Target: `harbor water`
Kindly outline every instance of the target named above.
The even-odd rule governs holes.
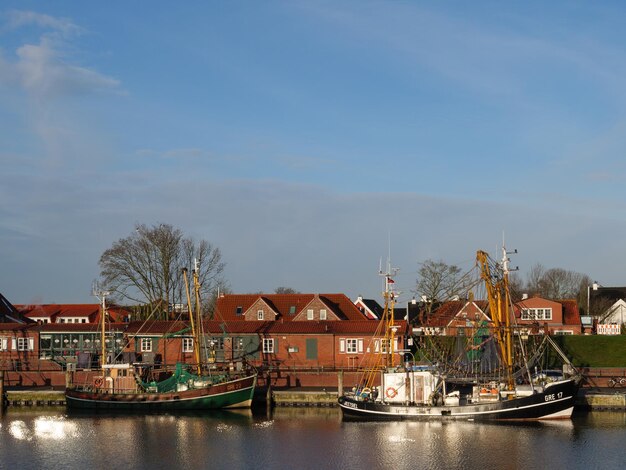
[[[72,414],[63,409],[8,409],[0,419],[0,468],[39,469],[279,469],[519,469],[565,468],[569,470],[595,468],[616,469],[624,467],[623,447],[626,442],[626,412],[579,412],[572,420],[524,424],[489,424],[473,422],[344,422],[338,408],[278,408],[270,412],[239,411],[199,414],[118,415],[91,413]]]

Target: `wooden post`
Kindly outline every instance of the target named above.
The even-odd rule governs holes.
[[[69,388],[72,384],[73,380],[72,379],[72,373],[70,367],[67,367],[65,375],[65,384],[66,388]]]
[[[338,397],[339,397],[343,396],[343,381],[344,377],[343,374],[343,370],[339,370],[338,373]]]
[[[271,378],[269,370],[266,375],[266,403],[268,408],[271,407],[272,403],[272,395]]]
[[[1,415],[3,411],[5,406],[5,400],[4,379],[4,370],[0,370],[0,413]]]

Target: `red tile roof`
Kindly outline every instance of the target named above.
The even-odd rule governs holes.
[[[572,299],[566,300],[559,300],[558,302],[562,304],[563,308],[563,321],[564,325],[576,325],[581,326],[581,320],[577,301]]]
[[[295,317],[315,298],[316,294],[226,294],[217,299],[213,318],[217,320],[232,321],[242,320],[244,314],[260,297],[278,314],[277,318],[286,321],[290,321]],[[342,320],[358,321],[365,320],[365,316],[345,294],[319,294],[319,298]],[[291,307],[295,307],[295,313],[290,313]],[[242,311],[237,314],[238,307]]]
[[[35,323],[27,323],[29,324],[10,322],[11,323],[6,323],[2,322],[4,323],[0,323],[0,331],[16,331],[29,329],[37,326],[37,324]]]
[[[57,317],[82,317],[88,319],[89,322],[99,322],[100,304],[43,304],[41,305],[19,305],[15,308],[28,318],[49,318],[51,322],[55,322]],[[109,315],[116,321],[120,321],[124,316],[128,315],[128,311],[122,307],[110,306],[108,308]]]
[[[37,329],[41,332],[100,332],[100,325],[96,323],[43,323],[36,326]],[[106,327],[107,331],[124,331],[129,323],[112,323]]]

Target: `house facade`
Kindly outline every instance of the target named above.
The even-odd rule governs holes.
[[[621,334],[623,328],[626,323],[626,287],[603,287],[595,283],[589,287],[588,296],[588,305],[589,315],[594,319],[595,329],[597,334],[606,334],[610,335]]]
[[[515,314],[518,325],[526,328],[529,333],[547,333],[557,335],[577,335],[582,334],[582,325],[579,311],[577,301],[572,299],[554,301],[537,296],[524,299],[515,304]]]
[[[525,298],[514,305],[515,325],[520,333],[533,334],[560,334],[569,335],[582,333],[582,326],[577,304],[575,300],[565,300],[555,301],[539,297]],[[488,302],[483,300],[473,301],[454,301],[444,302],[434,313],[424,325],[414,329],[418,334],[435,335],[468,336],[492,323],[488,308]]]

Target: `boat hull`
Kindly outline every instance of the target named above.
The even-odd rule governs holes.
[[[543,391],[528,396],[494,401],[477,402],[468,404],[449,406],[409,405],[401,404],[388,404],[377,402],[357,400],[353,397],[343,396],[338,399],[344,418],[348,419],[389,420],[515,420],[519,421],[553,419],[567,419],[571,417],[578,389],[578,382],[573,379],[553,383]]]
[[[65,394],[67,407],[74,409],[92,409],[138,411],[164,411],[187,410],[199,410],[233,408],[247,408],[251,407],[256,381],[256,374],[238,379],[211,385],[203,388],[174,392],[162,393],[139,393],[107,392],[91,389],[84,389],[80,387],[67,387]]]

